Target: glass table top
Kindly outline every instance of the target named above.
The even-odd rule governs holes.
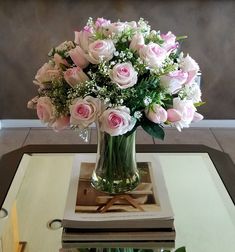
[[[235,209],[234,204],[220,177],[210,156],[206,153],[137,153],[137,160],[144,156],[149,155],[156,161],[156,165],[161,165],[171,204],[174,214],[174,224],[176,232],[175,248],[185,246],[187,252],[211,251],[216,252],[223,251],[230,252],[234,251],[235,245]],[[54,223],[54,227],[49,225],[51,220],[59,220],[63,219],[64,211],[69,184],[72,166],[75,155],[81,155],[83,154],[65,153],[37,153],[33,154],[24,154],[19,165],[13,181],[3,204],[0,216],[0,252],[4,252],[12,246],[12,239],[27,242],[26,251],[58,251],[62,248],[61,240],[62,230],[59,223]],[[163,251],[156,247],[155,251]],[[95,159],[95,154],[90,154]],[[13,225],[14,231],[11,230]]]

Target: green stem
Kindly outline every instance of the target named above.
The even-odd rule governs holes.
[[[139,177],[136,163],[135,154],[135,132],[127,136],[123,135],[117,136],[111,136],[108,134],[103,132],[99,132],[98,147],[98,153],[97,157],[99,157],[96,164],[96,168],[93,174],[92,179],[92,185],[98,190],[110,193],[122,193],[133,189],[138,185],[139,181]]]

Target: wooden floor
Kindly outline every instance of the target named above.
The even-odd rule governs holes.
[[[167,128],[169,129],[165,129],[166,136],[164,141],[154,139],[147,134],[142,130],[137,130],[137,144],[202,144],[218,150],[224,151],[230,155],[231,159],[235,162],[235,128],[193,128],[185,129],[181,132],[179,132],[175,129]],[[95,129],[90,129],[89,135],[89,139],[88,143],[85,143],[79,136],[77,132],[70,130],[66,130],[59,133],[54,132],[50,129],[42,128],[8,128],[0,130],[0,156],[7,152],[26,145],[33,144],[87,144],[92,143],[92,144],[97,142]]]

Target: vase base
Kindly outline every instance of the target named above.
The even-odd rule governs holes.
[[[94,172],[93,172],[91,181],[91,185],[98,191],[110,194],[121,194],[130,191],[134,190],[138,185],[140,181],[139,174],[137,171],[132,177],[130,177],[123,179],[123,178],[119,180],[109,180],[105,178],[103,178],[99,176]]]

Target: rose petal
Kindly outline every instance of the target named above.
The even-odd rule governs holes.
[[[202,115],[199,113],[196,112],[194,113],[193,122],[197,122],[202,120],[204,118],[203,115]]]
[[[167,120],[171,122],[176,122],[181,120],[181,113],[175,109],[168,109],[167,112]]]

